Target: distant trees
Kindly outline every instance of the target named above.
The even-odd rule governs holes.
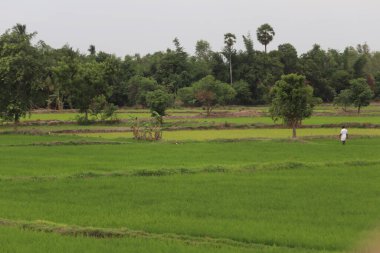
[[[274,29],[269,25],[270,24],[265,23],[258,28],[256,32],[257,38],[257,39],[265,48],[265,53],[267,53],[267,46],[273,39],[275,35]]]
[[[342,90],[335,98],[334,101],[334,105],[341,106],[344,111],[347,111],[347,107],[351,105],[352,105],[352,93],[351,89],[344,89],[346,90]]]
[[[84,113],[84,121],[88,121],[88,115],[90,111],[90,106],[98,96],[104,95],[108,98],[112,90],[104,78],[104,65],[93,61],[94,62],[89,62],[83,63],[78,66],[78,72],[75,79],[75,87],[72,92],[73,96],[73,101],[81,113]]]
[[[152,113],[156,112],[161,116],[165,116],[165,112],[167,108],[171,106],[173,103],[173,96],[170,94],[161,89],[157,89],[159,90],[152,91],[147,93],[146,98],[147,104],[149,107]]]
[[[357,78],[359,79],[354,79],[350,81],[349,80],[350,86],[350,88],[343,90],[336,96],[334,100],[334,104],[335,104],[342,107],[345,112],[348,106],[353,105],[358,108],[358,114],[359,114],[362,107],[367,106],[371,103],[370,102],[374,95],[374,93],[370,88],[367,82],[364,78]]]
[[[318,101],[313,95],[313,91],[312,87],[306,84],[304,76],[295,74],[281,76],[281,80],[277,81],[275,85],[271,91],[272,101],[270,108],[270,114],[274,120],[282,119],[284,123],[292,128],[292,137],[296,139],[296,128],[300,125],[302,120],[311,116],[314,107]]]
[[[211,110],[214,105],[230,103],[249,105],[265,104],[271,101],[270,91],[282,75],[295,73],[305,76],[305,82],[313,88],[313,95],[327,102],[335,102],[343,107],[347,106],[347,98],[361,110],[370,96],[370,91],[352,85],[352,80],[363,78],[360,82],[371,90],[375,99],[380,97],[380,52],[372,52],[367,44],[347,48],[342,52],[333,49],[325,50],[318,45],[299,56],[294,46],[288,43],[279,45],[277,49],[267,50],[275,35],[273,28],[268,24],[261,25],[256,32],[258,42],[265,46],[265,52],[255,49],[253,39],[249,33],[241,37],[244,48],[236,51],[235,46],[238,39],[233,33],[225,33],[224,38],[224,47],[214,52],[206,40],[200,40],[195,44],[195,55],[188,54],[178,38],[174,38],[172,48],[144,55],[127,55],[121,58],[109,53],[95,50],[95,46],[91,45],[86,53],[82,53],[68,45],[56,49],[51,47],[42,41],[32,44],[35,34],[27,32],[25,25],[18,25],[0,35],[0,117],[17,122],[33,108],[46,108],[60,110],[64,108],[79,109],[85,113],[91,114],[91,106],[107,104],[121,106],[136,106],[149,107],[146,94],[159,90],[166,92],[186,106],[203,106]],[[218,100],[207,92],[194,93],[193,84],[205,79],[210,80],[211,75],[215,82],[229,83],[227,94],[237,93],[234,99]],[[357,87],[357,93],[362,95],[354,98],[352,87]],[[206,106],[208,102],[212,107]]]
[[[355,79],[350,82],[351,86],[351,96],[352,104],[356,107],[358,108],[358,114],[359,114],[362,107],[364,106],[368,106],[374,94],[370,88],[369,87],[365,79],[363,78],[358,78],[360,79]]]
[[[212,76],[210,75],[192,84],[191,89],[192,95],[195,100],[200,104],[205,107],[207,115],[211,115],[210,114],[212,110],[215,105],[223,105],[233,100],[236,94],[235,90],[228,84],[217,80]]]
[[[41,80],[42,67],[40,58],[37,49],[31,43],[32,38],[37,34],[35,33],[27,33],[26,26],[24,25],[18,24],[10,30],[7,30],[4,34],[0,36],[0,117],[6,120],[12,120],[17,124],[22,116],[25,116],[33,107],[33,99],[34,93],[38,86],[38,84]]]
[[[147,106],[146,96],[148,92],[156,90],[160,88],[160,87],[155,79],[139,76],[133,76],[127,83],[128,104],[131,105],[138,105]]]

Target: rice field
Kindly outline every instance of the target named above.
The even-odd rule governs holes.
[[[80,126],[76,124],[19,126],[17,132],[9,125],[0,126],[0,244],[0,252],[195,252],[228,253],[232,252],[273,253],[368,253],[363,245],[379,229],[380,219],[380,128],[370,128],[364,123],[380,124],[378,115],[378,105],[372,105],[360,116],[332,115],[337,110],[328,106],[321,106],[317,109],[327,115],[317,115],[302,123],[313,127],[297,129],[298,140],[291,140],[291,129],[272,128],[273,122],[269,117],[243,117],[193,118],[203,112],[199,109],[169,110],[171,114],[181,115],[181,119],[166,119],[167,128],[163,133],[163,140],[156,142],[137,141],[132,138],[128,121],[113,125],[98,125]],[[347,145],[342,145],[338,139],[340,128],[321,125],[346,123],[363,123],[360,128],[350,127]],[[32,120],[58,120],[69,121],[75,118],[75,113],[47,115],[41,113]],[[237,125],[264,124],[262,128],[226,126],[226,129],[198,129],[198,127],[224,123]],[[148,117],[149,111],[123,110],[119,114],[126,119],[131,116]],[[233,112],[243,108],[220,108],[219,112]],[[67,133],[57,133],[61,130],[75,130]],[[260,112],[265,112],[266,107],[259,107]],[[190,126],[195,130],[180,130]]]

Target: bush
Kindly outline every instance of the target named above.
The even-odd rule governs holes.
[[[243,105],[250,104],[252,103],[252,93],[250,90],[249,84],[246,82],[242,80],[234,83],[233,83],[232,87],[234,88],[236,92],[235,103]]]
[[[141,122],[137,117],[133,119],[132,130],[133,135],[135,140],[145,140],[154,141],[161,140],[162,138],[162,127],[161,129],[162,121],[162,117],[158,113],[154,112],[152,118],[148,121]]]
[[[147,105],[148,105],[152,113],[157,112],[160,116],[164,116],[165,114],[166,109],[173,104],[173,99],[172,95],[171,95],[166,92],[162,90],[156,90],[154,91],[148,92],[146,96]]]
[[[352,98],[351,100],[352,95],[352,91],[349,89],[344,89],[346,90],[342,90],[339,95],[337,95],[334,99],[334,105],[341,106],[344,111],[346,111],[347,107],[351,105],[352,105]]]
[[[110,119],[111,120],[116,120],[116,116],[115,112],[117,111],[117,106],[106,101],[106,98],[103,94],[92,99],[89,110],[91,115],[95,117],[97,119],[99,119],[103,121]]]
[[[179,98],[185,107],[186,106],[194,106],[196,102],[196,100],[194,96],[194,92],[192,87],[186,87],[179,90],[178,89],[178,94],[177,94]]]

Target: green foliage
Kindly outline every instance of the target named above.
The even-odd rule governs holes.
[[[109,96],[111,91],[110,87],[104,78],[104,64],[93,61],[84,63],[78,65],[78,73],[75,80],[76,86],[74,92],[73,100],[81,113],[85,113],[85,118],[88,119],[88,114],[92,103],[95,98],[102,95]]]
[[[313,96],[313,90],[310,86],[305,84],[305,77],[301,75],[291,74],[282,76],[281,80],[277,81],[271,92],[272,96],[272,103],[270,109],[270,113],[272,117],[276,122],[279,118],[283,119],[284,123],[293,128],[293,138],[297,137],[296,136],[296,128],[298,127],[302,120],[311,116],[313,109],[317,101]]]
[[[128,101],[129,105],[137,105],[148,106],[146,99],[146,96],[148,92],[153,91],[159,89],[158,83],[154,80],[155,79],[138,76],[134,76],[128,81],[127,85],[128,93]]]
[[[351,105],[352,105],[352,90],[350,89],[344,89],[346,90],[342,90],[335,98],[334,101],[334,105],[336,105],[341,106],[344,111],[346,111],[347,107]]]
[[[297,51],[296,50],[292,44],[286,43],[287,44],[282,44],[278,46],[278,51],[280,60],[283,65],[283,68],[284,74],[288,74],[295,73],[299,72],[299,68]]]
[[[218,104],[223,105],[233,100],[236,95],[236,91],[229,84],[221,82],[217,80],[212,76],[208,76],[192,84],[193,93],[196,100],[202,105],[206,108],[207,115],[211,115],[210,114],[214,106]]]
[[[103,94],[98,96],[97,96],[92,99],[89,109],[90,114],[96,118],[101,120],[104,121],[108,119],[114,120],[116,119],[116,115],[115,113],[117,109],[117,106],[107,102],[106,98]]]
[[[267,45],[273,40],[275,33],[273,29],[268,23],[262,25],[256,30],[257,39],[265,48],[265,54],[267,51]]]
[[[179,99],[180,99],[184,106],[194,106],[196,102],[195,95],[194,97],[194,92],[192,87],[185,87],[179,90],[177,95]]]
[[[251,102],[252,94],[250,90],[249,84],[243,80],[239,80],[241,81],[234,82],[232,86],[235,90],[236,91],[236,95],[235,100],[234,100],[236,104],[244,105],[252,103]]]
[[[21,117],[26,115],[33,107],[33,90],[37,89],[37,84],[41,78],[40,73],[41,70],[40,57],[37,50],[31,43],[31,41],[35,35],[35,33],[27,33],[25,25],[18,24],[11,29],[13,30],[8,30],[0,36],[0,117],[6,120],[12,120],[16,123],[18,123]]]
[[[152,113],[156,111],[159,115],[164,116],[165,114],[166,109],[173,104],[173,99],[172,95],[160,89],[158,90],[152,91],[147,93],[146,96],[147,105],[148,105]]]
[[[34,45],[29,42],[36,34],[27,34],[25,25],[18,25],[1,35],[0,74],[1,79],[0,100],[1,116],[8,121],[16,121],[25,116],[31,108],[44,108],[61,110],[65,108],[79,109],[85,113],[93,98],[103,94],[108,102],[120,106],[147,106],[146,93],[163,88],[175,97],[180,96],[178,91],[211,74],[216,80],[233,85],[233,80],[240,80],[249,84],[249,91],[243,99],[239,94],[236,102],[252,105],[269,103],[269,90],[283,74],[298,73],[305,75],[307,83],[313,87],[314,95],[326,102],[332,102],[336,94],[350,87],[349,79],[364,77],[377,97],[380,93],[378,73],[380,72],[380,52],[371,52],[369,46],[365,44],[357,47],[347,47],[342,53],[334,49],[324,50],[317,45],[301,56],[297,56],[297,50],[289,43],[279,45],[277,50],[266,53],[254,49],[254,42],[249,33],[241,38],[245,49],[237,51],[234,47],[238,40],[233,33],[226,33],[224,37],[224,47],[221,52],[213,51],[210,44],[203,40],[197,41],[194,57],[188,54],[177,37],[173,41],[173,49],[145,54],[127,55],[121,58],[109,53],[95,50],[95,45],[89,46],[89,54],[82,54],[68,45],[55,49],[41,41]],[[272,41],[275,34],[271,25],[265,24],[257,29],[257,39],[266,47]],[[185,99],[184,105],[200,104],[193,99]],[[244,90],[248,91],[245,86],[238,86]]]
[[[312,49],[305,54],[301,56],[300,62],[302,66],[302,72],[314,90],[314,95],[321,98],[326,102],[330,102],[334,99],[335,95],[335,91],[331,82],[331,77],[334,72],[337,68],[337,63],[333,57],[327,52],[321,49],[319,45],[314,45]]]
[[[360,112],[361,107],[369,105],[372,98],[373,98],[374,94],[372,90],[369,87],[366,80],[363,78],[357,78],[359,79],[350,80],[352,97],[351,96],[352,103],[354,106],[358,108],[358,115]]]

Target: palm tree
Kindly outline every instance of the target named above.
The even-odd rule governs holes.
[[[233,46],[236,42],[236,37],[235,35],[231,33],[228,33],[224,35],[224,42],[226,46],[225,47],[225,51],[228,55],[229,59],[230,77],[230,82],[232,86],[233,81],[232,74],[232,54],[234,50],[233,51]]]
[[[256,31],[258,41],[265,46],[265,54],[267,51],[267,45],[272,41],[275,34],[274,30],[273,29],[268,23],[262,25],[257,29],[257,33]]]

